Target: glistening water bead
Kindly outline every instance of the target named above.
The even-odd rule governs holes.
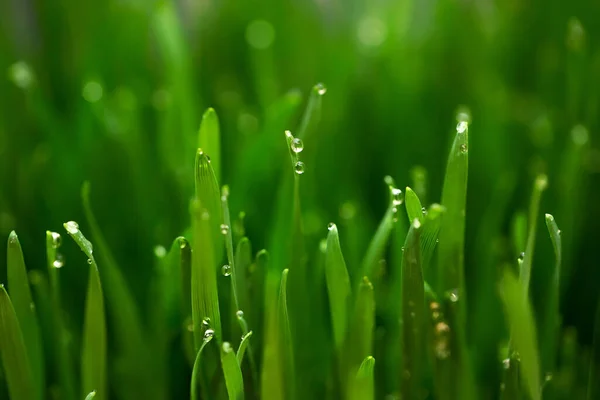
[[[328,230],[331,231],[336,227],[335,223],[331,222],[328,225]]]
[[[302,140],[298,138],[294,138],[291,143],[291,148],[294,153],[299,153],[303,151],[304,147],[303,141]]]
[[[404,200],[403,192],[399,189],[397,188],[393,188],[391,189],[392,197],[392,201],[394,206],[398,206],[402,204]]]
[[[228,234],[230,229],[228,225],[225,224],[221,224],[220,226],[220,230],[223,235],[227,235]]]
[[[53,262],[52,266],[55,268],[62,268],[64,264],[64,259],[62,255],[63,254],[57,253],[56,256],[55,260]]]
[[[222,272],[223,276],[227,277],[231,275],[231,266],[226,264],[227,265],[223,265],[222,270]]]
[[[465,121],[461,121],[457,124],[456,129],[458,133],[464,133],[468,128],[468,123]]]
[[[305,171],[305,166],[303,162],[299,161],[295,163],[294,168],[296,174],[300,175],[304,173]]]
[[[52,248],[56,249],[60,247],[62,242],[62,239],[60,234],[56,232],[52,232],[50,233],[52,240]]]
[[[236,317],[239,319],[242,319],[244,316],[244,312],[242,310],[238,310],[236,313]]]
[[[322,96],[323,95],[327,92],[327,89],[323,83],[319,83],[315,85],[315,89],[316,89],[318,94]]]
[[[204,334],[204,340],[211,340],[213,338],[214,334],[214,330],[210,329],[207,329]]]
[[[79,225],[74,221],[70,221],[65,224],[65,226],[66,230],[71,234],[76,234],[79,230]]]

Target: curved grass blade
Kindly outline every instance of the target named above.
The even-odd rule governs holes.
[[[223,217],[223,223],[221,226],[221,232],[225,237],[226,256],[231,270],[231,282],[234,301],[234,306],[237,311],[241,309],[239,298],[237,285],[239,280],[234,256],[233,241],[233,237],[228,203],[229,191],[228,186],[223,186],[221,193],[221,206]]]
[[[211,162],[217,181],[221,183],[221,139],[219,121],[217,114],[213,108],[208,108],[203,115],[198,136],[198,147],[202,149],[206,152],[211,155]]]
[[[201,207],[207,211],[211,219],[210,230],[211,235],[210,239],[214,249],[215,260],[218,262],[222,259],[223,249],[223,244],[221,230],[222,212],[219,187],[209,154],[204,153],[203,149],[198,149],[195,162],[195,199],[200,202]]]
[[[348,324],[348,309],[351,292],[349,277],[343,255],[341,250],[337,226],[332,223],[329,226],[329,231],[327,239],[326,259],[325,273],[330,306],[330,314],[332,322],[334,341],[336,351],[341,351],[345,337]]]
[[[24,340],[16,313],[11,301],[4,287],[4,285],[0,284],[0,354],[4,369],[4,373],[8,388],[10,399],[15,400],[34,400],[39,398],[36,393],[35,385]]]
[[[349,325],[346,342],[345,350],[342,355],[344,362],[348,369],[347,379],[352,380],[355,372],[361,363],[373,350],[373,333],[375,325],[375,304],[373,286],[367,277],[365,276],[358,287],[351,320]]]
[[[532,400],[539,400],[541,397],[540,390],[541,386],[540,377],[540,369],[535,322],[532,309],[528,299],[523,292],[521,284],[510,270],[507,267],[504,272],[500,293],[504,306],[506,315],[511,331],[511,342],[514,349],[519,355],[521,360],[520,367],[522,380]]]
[[[386,176],[384,180],[390,191],[390,203],[370,243],[363,261],[361,273],[359,276],[368,276],[371,280],[373,271],[375,267],[381,258],[387,244],[390,234],[397,219],[399,211],[398,208],[403,202],[402,194],[401,190],[396,187],[394,180],[390,176]]]
[[[90,182],[85,182],[82,187],[82,199],[85,216],[98,251],[98,258],[102,267],[100,272],[109,315],[116,329],[120,334],[115,336],[117,351],[124,362],[119,373],[121,379],[116,386],[120,396],[124,398],[141,397],[152,399],[159,397],[164,388],[159,387],[162,383],[160,379],[153,378],[155,366],[149,352],[145,337],[142,331],[143,326],[139,310],[129,289],[126,281],[110,249],[93,213],[90,200]]]
[[[29,363],[34,381],[34,387],[37,392],[37,398],[42,398],[42,392],[45,387],[44,362],[42,348],[42,344],[38,321],[35,310],[35,305],[32,298],[26,268],[20,243],[16,234],[13,230],[9,236],[7,250],[7,276],[12,303],[22,331],[24,341],[29,359]]]
[[[242,339],[238,348],[238,350],[236,354],[237,359],[240,366],[241,367],[242,365],[246,349],[248,346],[250,337],[252,336],[252,331],[249,331],[247,334],[243,335]]]
[[[401,386],[402,397],[409,399],[423,397],[420,390],[423,386],[424,367],[423,361],[426,357],[424,342],[425,333],[424,328],[425,299],[424,292],[424,285],[421,262],[420,245],[421,224],[418,218],[414,218],[406,238],[402,261],[402,327],[402,358],[403,364]],[[408,374],[403,372],[408,370]]]
[[[73,367],[70,361],[72,359],[67,342],[61,338],[66,334],[64,322],[62,316],[60,289],[59,271],[62,266],[62,262],[59,257],[57,251],[61,244],[62,240],[60,234],[54,232],[46,231],[46,243],[47,265],[50,281],[50,294],[44,297],[50,298],[49,306],[51,311],[48,315],[51,320],[51,334],[55,339],[51,342],[55,344],[53,347],[61,391],[61,397],[67,400],[73,400],[76,398],[75,391],[75,379]]]
[[[201,388],[202,398],[207,399],[210,397],[207,394],[207,384],[204,379],[202,368],[202,357],[204,349],[208,343],[212,340],[213,334],[209,331],[207,331],[204,336],[204,339],[197,352],[193,366],[192,375],[190,385],[190,400],[199,400],[198,387],[199,385]]]
[[[406,187],[405,198],[405,204],[410,224],[416,219],[422,219],[424,214],[422,205],[417,195],[410,187]]]
[[[348,400],[374,400],[374,372],[375,360],[372,356],[368,356],[361,364],[354,378],[350,380],[348,390]]]
[[[554,218],[551,214],[545,214],[545,219],[554,251],[555,257],[555,263],[551,275],[551,283],[548,289],[546,298],[547,298],[544,314],[540,338],[541,342],[541,358],[543,371],[547,373],[555,370],[557,358],[557,347],[560,325],[560,273],[562,258],[562,248],[560,231]]]
[[[97,265],[93,255],[93,246],[84,236],[80,230],[78,224],[73,221],[69,221],[63,225],[69,234],[88,258],[90,269],[86,299],[82,345],[81,371],[82,381],[82,392],[87,393],[93,390],[97,390],[99,399],[106,399],[106,372],[106,357],[107,343],[103,293]]]
[[[547,186],[547,178],[545,175],[541,175],[536,178],[531,199],[529,214],[529,225],[526,248],[520,273],[520,279],[523,290],[526,296],[529,294],[529,288],[533,255],[535,246],[535,242],[537,227],[537,220],[541,195]]]
[[[310,135],[314,133],[315,127],[317,126],[320,119],[322,103],[322,97],[325,93],[326,89],[323,84],[319,83],[312,87],[307,106],[303,115],[301,124],[298,130],[297,137],[303,140]]]
[[[98,393],[94,390],[90,392],[85,398],[85,400],[91,400],[95,398],[96,397],[96,393]]]
[[[244,400],[244,387],[243,378],[240,366],[236,357],[236,354],[229,342],[224,342],[222,345],[221,358],[224,376],[229,399],[232,400]]]

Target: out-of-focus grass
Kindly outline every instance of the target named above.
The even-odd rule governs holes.
[[[246,349],[241,365],[245,398],[303,394],[305,397],[333,398],[350,395],[357,386],[378,398],[406,393],[405,358],[410,312],[401,302],[413,300],[405,285],[402,251],[410,226],[417,217],[422,225],[418,251],[424,283],[423,337],[427,358],[419,365],[419,389],[435,398],[453,397],[455,386],[474,388],[464,398],[496,398],[505,375],[501,359],[518,357],[516,341],[510,340],[515,313],[502,314],[502,301],[530,305],[542,370],[537,371],[546,399],[598,390],[592,380],[598,368],[593,309],[598,302],[595,238],[599,226],[600,151],[597,148],[600,97],[599,5],[584,1],[515,4],[445,1],[392,3],[264,0],[245,5],[229,1],[188,2],[109,1],[83,5],[72,0],[0,3],[0,236],[17,231],[33,290],[33,297],[22,286],[27,283],[24,268],[15,269],[15,252],[0,247],[0,283],[5,281],[22,331],[32,378],[48,398],[82,398],[96,388],[96,397],[187,397],[195,359],[198,394],[211,398],[238,396],[237,358],[222,349]],[[72,245],[54,248],[50,241],[65,219],[78,220],[95,245],[107,324],[107,394],[100,388],[82,387],[81,373],[72,360],[80,359],[90,271]],[[524,299],[505,294],[504,266],[516,269],[523,251]],[[529,360],[512,376],[520,393],[536,393]],[[527,217],[529,190],[538,175],[548,176],[548,189]],[[340,246],[320,248],[329,221],[335,221]],[[543,214],[550,211],[562,230],[557,252],[556,227],[542,235]],[[194,177],[197,145],[206,156],[199,192]],[[469,143],[458,143],[454,123],[469,123]],[[0,398],[12,373],[0,372]],[[404,205],[393,190],[410,185]],[[37,309],[32,323],[26,304],[32,297]],[[26,344],[36,340],[37,323],[44,343]],[[165,247],[181,236],[168,253]]]

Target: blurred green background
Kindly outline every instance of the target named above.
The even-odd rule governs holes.
[[[550,185],[542,200],[541,212],[552,213],[562,230],[565,250],[562,308],[564,327],[575,326],[581,345],[590,346],[594,311],[600,290],[600,271],[596,249],[600,235],[600,152],[598,144],[600,85],[600,3],[589,1],[359,0],[233,1],[141,1],[7,0],[0,2],[0,196],[0,238],[15,229],[19,235],[29,269],[45,269],[44,230],[61,231],[63,221],[78,220],[86,232],[80,197],[81,183],[90,180],[94,211],[138,301],[142,304],[148,296],[156,245],[166,246],[189,226],[188,204],[193,191],[193,164],[201,115],[207,107],[215,107],[222,125],[222,183],[230,184],[232,215],[246,211],[246,229],[255,250],[267,247],[280,172],[288,167],[282,131],[298,127],[310,88],[319,81],[325,85],[320,122],[305,142],[303,204],[307,242],[315,251],[329,221],[338,222],[344,239],[344,218],[356,218],[357,233],[341,243],[350,269],[356,268],[388,202],[383,176],[390,174],[401,187],[414,185],[414,173],[427,172],[425,203],[439,202],[447,154],[459,111],[471,113],[466,252],[467,287],[473,336],[487,332],[480,315],[500,311],[498,303],[479,305],[479,295],[495,288],[478,284],[505,260],[514,263],[522,249],[510,234],[515,214],[526,211],[535,175],[546,172]],[[71,244],[65,248],[65,301],[72,301],[75,319],[81,318],[86,271],[84,260]],[[543,303],[545,281],[539,265],[554,262],[541,213],[532,282],[534,306]],[[0,281],[6,281],[5,263],[0,263]],[[0,260],[6,259],[5,247],[0,247]]]

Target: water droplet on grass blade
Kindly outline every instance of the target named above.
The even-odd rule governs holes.
[[[503,367],[506,371],[507,370],[510,368],[510,360],[511,359],[507,358],[502,361]]]
[[[336,224],[332,222],[331,221],[328,225],[328,230],[331,231],[335,228],[336,228]]]
[[[204,319],[203,317],[202,324],[204,328],[209,328],[210,326],[211,321],[209,317],[205,317]]]
[[[303,141],[302,140],[298,138],[294,138],[291,143],[291,148],[294,153],[299,153],[303,151],[304,147]]]
[[[66,230],[71,234],[77,234],[79,230],[79,226],[77,222],[73,221],[70,221],[65,224],[65,226]]]
[[[467,131],[468,127],[468,122],[464,121],[459,121],[456,127],[456,131],[459,133],[464,133]]]
[[[93,261],[92,260],[90,257],[87,261],[88,264],[91,265]]]
[[[518,257],[518,261],[522,261],[521,262],[523,261],[525,256],[525,252],[521,252]]]
[[[466,144],[462,144],[461,143],[460,148],[461,153],[466,154],[468,152],[468,148],[467,148]]]
[[[58,253],[57,252],[56,257],[52,264],[54,268],[62,268],[64,264],[64,258],[62,254]]]
[[[305,166],[303,162],[299,161],[295,163],[294,169],[296,174],[301,175],[305,172]]]
[[[228,277],[231,275],[231,266],[226,264],[227,265],[223,265],[222,269],[221,269],[223,276]]]
[[[242,310],[238,310],[236,313],[236,317],[239,319],[242,319],[244,316],[244,312]]]
[[[446,291],[446,296],[452,303],[458,302],[459,298],[459,296],[458,289],[453,289],[447,292]]]
[[[60,247],[62,243],[62,239],[60,234],[56,232],[51,232],[52,244],[52,248],[56,249]]]
[[[227,235],[228,234],[230,229],[228,225],[225,224],[221,224],[220,226],[220,230],[223,235]]]
[[[318,83],[315,85],[315,89],[316,89],[318,94],[322,96],[323,95],[327,92],[327,89],[323,83]]]
[[[210,329],[207,329],[204,334],[204,340],[207,341],[211,340],[213,338],[214,334],[214,330]]]
[[[402,191],[400,189],[396,188],[391,188],[392,200],[392,202],[394,206],[398,206],[402,204],[404,200],[404,196]]]

